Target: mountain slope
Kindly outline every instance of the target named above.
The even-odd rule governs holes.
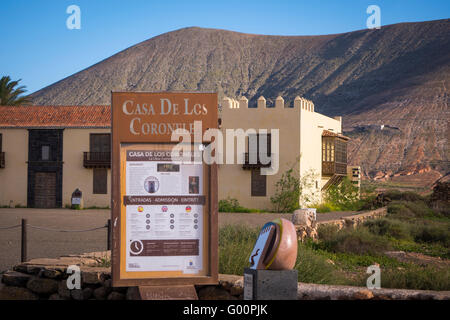
[[[378,30],[363,30],[342,34],[319,36],[275,36],[253,35],[213,29],[187,28],[164,34],[138,44],[33,94],[34,104],[66,105],[71,104],[109,104],[111,90],[161,91],[168,90],[186,90],[217,91],[222,96],[247,96],[252,104],[262,94],[271,104],[279,93],[290,104],[297,94],[314,101],[317,111],[329,115],[344,115],[344,131],[353,138],[350,147],[350,162],[361,165],[366,176],[379,177],[401,173],[406,174],[434,169],[442,173],[449,171],[448,132],[447,123],[449,119],[448,96],[448,81],[450,77],[450,19],[385,26]],[[382,123],[386,129],[380,130]]]

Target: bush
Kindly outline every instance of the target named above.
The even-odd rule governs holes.
[[[365,221],[364,226],[372,233],[379,236],[386,236],[398,239],[411,239],[410,228],[409,224],[403,223],[399,221],[394,221],[386,219],[377,219],[373,220]]]
[[[443,216],[440,214],[435,212],[430,208],[428,206],[426,202],[422,200],[410,201],[398,201],[398,200],[390,203],[387,208],[388,214],[392,216],[393,218],[409,220],[417,218],[440,218]]]
[[[249,209],[241,206],[238,201],[237,199],[228,197],[227,199],[221,200],[219,202],[219,212],[226,212],[247,213],[255,213],[262,212],[261,210],[255,209]]]
[[[423,290],[450,290],[450,273],[449,269],[439,269],[428,266],[429,267],[422,267],[411,265],[407,268],[403,269],[393,269],[383,270],[381,274],[381,288],[397,288]]]
[[[300,179],[294,175],[294,171],[292,168],[283,173],[281,179],[275,184],[276,190],[275,195],[270,198],[271,202],[274,207],[274,212],[292,212],[299,207],[300,187]]]
[[[237,199],[228,197],[227,199],[221,200],[219,202],[219,212],[236,212],[235,210],[239,209],[240,207],[239,203]]]
[[[430,208],[428,206],[425,201],[419,200],[415,201],[409,201],[405,202],[405,206],[410,210],[413,212],[416,217],[428,217],[441,216],[438,214],[436,215],[434,211]]]
[[[447,226],[429,225],[418,225],[413,232],[414,237],[414,241],[418,242],[431,243],[440,243],[448,248],[450,245],[450,233]]]
[[[248,260],[254,245],[260,232],[259,228],[251,228],[243,226],[233,226],[229,225],[220,228],[219,233],[219,273],[242,275],[244,268],[249,266]]]
[[[307,283],[326,284],[334,283],[335,284],[344,284],[345,280],[342,275],[339,274],[333,265],[327,262],[327,258],[317,253],[312,249],[301,243],[299,243],[298,250],[298,255],[295,267],[294,267],[298,272],[298,281]]]
[[[388,198],[391,200],[414,201],[422,201],[426,200],[420,195],[414,192],[409,191],[405,192],[402,192],[398,190],[392,189],[394,190],[388,190],[382,194],[384,198]]]
[[[318,213],[323,213],[335,211],[340,211],[341,209],[332,204],[328,202],[326,202],[319,204],[315,204],[311,205],[312,208],[316,208]]]
[[[387,210],[388,216],[392,215],[393,218],[402,218],[407,219],[414,218],[414,213],[408,208],[406,206],[403,202],[393,202],[388,205]]]
[[[378,254],[388,250],[391,248],[388,239],[373,234],[363,227],[356,229],[344,229],[334,233],[329,231],[325,236],[322,232],[323,241],[322,239],[320,246],[324,249],[329,251],[336,252],[359,254]]]
[[[324,225],[320,225],[318,229],[318,237],[320,240],[329,241],[330,241],[336,237],[339,230],[337,226],[335,225],[326,224]]]
[[[327,191],[325,195],[326,202],[328,202],[334,206],[343,210],[358,210],[361,205],[359,198],[358,189],[346,176],[339,185],[334,185],[330,187]]]

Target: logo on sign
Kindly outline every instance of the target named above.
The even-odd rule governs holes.
[[[141,206],[138,207],[138,212],[143,212],[144,210],[145,209]]]
[[[187,213],[191,212],[192,209],[191,206],[186,206],[186,212],[189,212]]]
[[[163,212],[167,212],[168,211],[168,207],[166,206],[162,206],[162,210]]]
[[[137,255],[141,253],[143,251],[144,247],[143,243],[139,240],[135,240],[130,243],[130,250],[131,254]]]

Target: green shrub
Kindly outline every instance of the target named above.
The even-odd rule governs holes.
[[[448,225],[417,225],[413,233],[414,237],[414,241],[418,242],[431,243],[440,243],[445,246],[450,247],[450,233]]]
[[[324,202],[320,204],[314,204],[310,206],[312,208],[316,208],[318,213],[323,213],[335,211],[339,211],[342,209],[328,202]]]
[[[435,213],[426,203],[427,202],[420,200],[416,200],[418,201],[409,201],[405,202],[405,206],[410,210],[413,212],[416,217],[428,217],[441,216],[438,214],[437,216]]]
[[[403,192],[395,189],[391,189],[384,192],[383,193],[383,197],[392,201],[423,201],[426,199],[423,197],[417,193],[410,191]]]
[[[331,212],[332,210],[330,206],[327,204],[324,203],[320,204],[315,204],[311,205],[311,208],[316,208],[316,212],[318,213],[322,213]]]
[[[440,213],[436,212],[429,207],[426,202],[422,200],[408,201],[400,200],[402,201],[397,200],[390,203],[387,208],[388,212],[393,218],[409,220],[417,218],[441,218],[443,217]]]
[[[276,190],[274,196],[271,197],[270,200],[274,208],[274,212],[292,212],[299,207],[300,189],[300,179],[294,174],[294,170],[292,168],[283,173],[279,181],[277,181],[275,186]]]
[[[360,205],[359,210],[363,210],[365,211],[370,210],[374,210],[379,208],[383,205],[381,205],[376,201],[376,195],[372,194],[363,194],[362,190],[361,192],[361,194]]]
[[[421,242],[419,243],[412,240],[396,240],[392,241],[393,249],[408,252],[416,252],[431,256],[438,257],[445,259],[450,259],[450,248],[443,245],[439,243],[427,243]]]
[[[332,205],[343,210],[358,210],[361,205],[359,198],[358,189],[346,176],[339,185],[334,185],[329,188],[325,194],[325,200]]]
[[[409,220],[414,218],[415,216],[414,212],[409,209],[405,204],[404,202],[393,202],[388,205],[387,210],[388,216],[392,217],[392,218]]]
[[[228,197],[227,199],[221,200],[219,202],[219,212],[225,212],[246,213],[257,213],[262,212],[262,210],[254,209],[249,209],[241,206],[238,201],[237,199]]]
[[[249,266],[248,260],[252,250],[260,231],[259,228],[251,228],[244,226],[235,226],[227,225],[219,229],[219,273],[242,275],[244,268]]]
[[[397,288],[423,290],[450,290],[450,273],[449,269],[439,269],[428,266],[429,267],[423,267],[411,265],[406,268],[398,269],[399,268],[393,269],[382,270],[381,275],[381,288]]]
[[[388,240],[384,237],[378,236],[371,233],[365,227],[360,227],[356,229],[342,229],[334,234],[330,233],[320,242],[323,249],[334,252],[361,254],[370,254],[372,255],[381,253],[390,249],[391,247]]]
[[[336,237],[339,230],[337,226],[329,224],[319,225],[317,232],[318,230],[318,237],[320,240],[329,241],[330,241]]]
[[[219,202],[219,212],[235,212],[236,209],[241,208],[237,199],[228,197],[227,199],[221,200]]]
[[[338,273],[334,265],[329,263],[327,258],[319,254],[305,244],[299,243],[298,250],[298,255],[295,267],[294,267],[298,272],[298,281],[307,283],[326,284],[334,283],[335,284],[343,284],[346,282],[342,275]]]
[[[386,219],[377,219],[373,220],[365,221],[364,226],[367,227],[370,232],[376,235],[392,237],[398,239],[411,239],[410,230],[410,225],[406,223],[403,223],[399,221],[394,221]]]

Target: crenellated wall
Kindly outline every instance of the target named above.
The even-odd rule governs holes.
[[[249,107],[248,99],[244,96],[236,99],[224,97],[222,101],[222,110],[229,109],[240,109],[249,108],[254,110],[264,108],[271,109],[275,108],[278,109],[282,108],[291,109],[302,109],[308,111],[314,112],[314,103],[308,99],[298,96],[294,100],[294,104],[293,108],[286,105],[283,97],[279,96],[275,99],[274,105],[268,105],[265,96],[260,96],[257,100],[256,108]]]

